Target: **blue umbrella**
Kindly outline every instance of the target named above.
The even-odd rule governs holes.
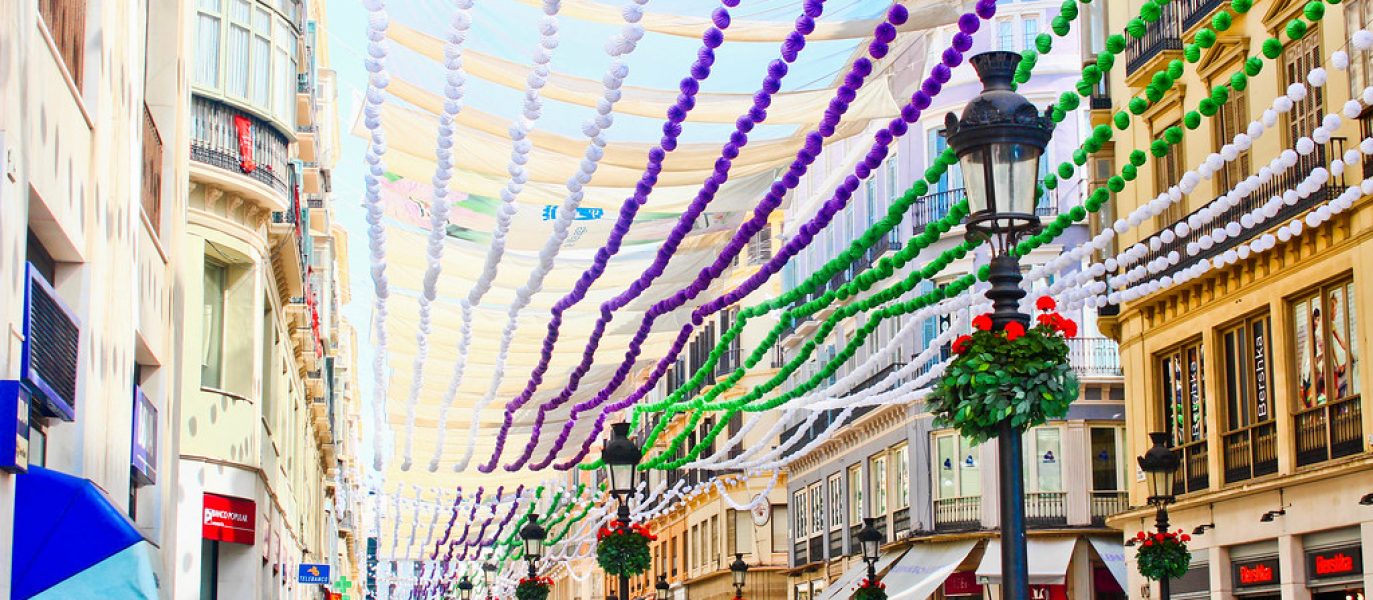
[[[12,595],[15,600],[72,598],[155,599],[157,586],[150,556],[150,546],[127,517],[89,480],[35,466],[18,476],[14,526]]]

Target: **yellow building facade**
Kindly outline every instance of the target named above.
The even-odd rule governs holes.
[[[1296,41],[1286,31],[1289,21],[1304,14],[1305,2],[1261,0],[1223,32],[1166,94],[1115,135],[1112,172],[1120,173],[1132,149],[1146,149],[1170,127],[1187,125],[1185,117],[1274,36],[1282,41],[1282,52],[1222,104],[1214,118],[1203,118],[1165,158],[1150,157],[1131,184],[1114,198],[1105,226],[1167,192],[1182,176],[1228,146],[1281,95],[1318,65],[1328,72],[1328,82],[1294,102],[1270,129],[1171,207],[1118,235],[1116,251],[1141,244],[1140,266],[1163,258],[1143,281],[1161,280],[1164,288],[1123,303],[1118,314],[1100,318],[1101,329],[1119,340],[1126,387],[1127,449],[1140,456],[1150,448],[1149,432],[1165,432],[1181,462],[1170,516],[1172,527],[1192,534],[1193,563],[1186,577],[1172,583],[1172,598],[1361,598],[1373,584],[1373,495],[1373,416],[1360,402],[1373,370],[1363,357],[1373,340],[1373,203],[1364,194],[1350,208],[1296,234],[1278,229],[1326,204],[1370,174],[1366,155],[1304,198],[1285,194],[1317,167],[1326,167],[1373,131],[1369,111],[1345,120],[1327,144],[1318,142],[1288,170],[1272,175],[1236,206],[1221,209],[1212,202],[1266,166],[1285,149],[1300,149],[1329,112],[1338,114],[1369,85],[1373,58],[1348,44],[1355,31],[1370,24],[1373,3],[1363,0],[1324,5],[1324,16]],[[1170,2],[1141,38],[1131,40],[1110,74],[1107,103],[1093,99],[1093,120],[1104,124],[1133,97],[1141,97],[1155,73],[1167,67],[1231,3],[1186,0]],[[1267,234],[1275,236],[1270,251],[1237,253],[1239,258],[1179,285],[1170,276],[1199,260],[1217,258]],[[1138,508],[1111,517],[1109,524],[1129,536],[1154,527],[1154,509]],[[1122,32],[1143,3],[1134,1],[1108,5],[1107,31]],[[1130,482],[1130,505],[1143,508],[1148,494],[1141,471]],[[1276,196],[1282,199],[1280,209],[1259,225],[1247,216]],[[1131,563],[1130,598],[1146,597],[1151,591]],[[1352,64],[1341,70],[1328,57],[1341,48],[1348,51]],[[1223,236],[1200,237],[1233,221],[1244,225]],[[1182,261],[1166,264],[1175,250]]]

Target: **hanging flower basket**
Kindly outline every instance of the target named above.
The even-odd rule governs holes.
[[[597,536],[598,541],[596,549],[598,563],[607,574],[615,576],[633,576],[643,573],[649,568],[651,561],[649,542],[657,540],[645,525],[625,523],[614,519],[607,526],[600,529]]]
[[[549,577],[537,577],[529,578],[527,577],[520,580],[515,591],[516,600],[546,600],[550,593],[553,582]]]
[[[1137,534],[1136,539],[1138,546],[1136,560],[1139,573],[1147,579],[1157,581],[1165,577],[1176,579],[1185,575],[1189,568],[1191,556],[1186,544],[1191,538],[1180,529],[1176,532],[1156,533],[1150,534],[1142,531]]]
[[[1077,324],[1052,310],[1056,307],[1053,299],[1046,296],[1039,299],[1035,306],[1043,312],[1029,329],[1014,321],[999,331],[993,331],[990,313],[973,318],[974,333],[957,338],[951,346],[955,356],[927,399],[928,410],[935,415],[937,426],[954,428],[975,444],[996,436],[1000,422],[1009,419],[1013,427],[1022,431],[1066,415],[1069,405],[1078,396],[1078,383],[1069,363],[1067,339],[1077,336]]]
[[[885,584],[879,581],[875,582],[865,578],[859,585],[851,596],[851,600],[887,600],[887,595],[885,588]]]

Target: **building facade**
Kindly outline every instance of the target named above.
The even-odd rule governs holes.
[[[1145,280],[1158,280],[1205,258],[1222,262],[1202,276],[1137,297],[1101,323],[1119,342],[1126,376],[1127,440],[1132,456],[1147,451],[1150,432],[1165,432],[1182,463],[1169,516],[1174,527],[1192,533],[1193,563],[1188,575],[1172,586],[1173,598],[1358,598],[1373,585],[1373,498],[1369,481],[1373,480],[1373,416],[1361,408],[1361,392],[1373,372],[1360,354],[1370,343],[1369,307],[1373,305],[1373,206],[1364,195],[1324,222],[1308,217],[1370,173],[1367,160],[1357,160],[1306,197],[1284,196],[1317,167],[1326,167],[1373,131],[1367,112],[1344,121],[1327,142],[1316,143],[1287,170],[1270,168],[1269,161],[1314,133],[1327,113],[1340,113],[1347,99],[1358,98],[1370,82],[1370,57],[1347,43],[1357,29],[1369,27],[1373,4],[1363,0],[1334,5],[1296,41],[1282,30],[1302,12],[1302,3],[1266,0],[1236,18],[1166,94],[1116,137],[1116,169],[1130,149],[1146,147],[1155,134],[1181,121],[1213,85],[1229,78],[1271,35],[1281,38],[1282,52],[1249,81],[1247,91],[1233,92],[1214,118],[1202,119],[1167,158],[1144,165],[1135,184],[1116,197],[1116,213],[1124,216],[1176,184],[1181,173],[1224,151],[1292,83],[1306,83],[1309,70],[1324,64],[1329,80],[1278,114],[1273,128],[1166,210],[1117,237],[1121,249],[1142,243],[1144,265],[1175,250],[1187,258],[1151,271]],[[1143,38],[1160,43],[1129,42],[1126,65],[1110,74],[1110,97],[1117,109],[1170,61],[1183,56],[1179,50],[1229,4],[1213,2],[1171,3]],[[1153,525],[1153,511],[1140,508],[1110,521],[1128,535]],[[1217,207],[1215,200],[1252,175],[1261,176],[1255,192],[1233,206]],[[1211,227],[1192,228],[1205,217],[1216,226],[1245,221],[1233,236],[1198,244]],[[1130,11],[1111,9],[1109,30],[1121,31]],[[1347,48],[1352,61],[1347,69],[1336,68],[1327,56]],[[1143,505],[1148,494],[1141,479],[1130,488],[1132,505]],[[1251,226],[1253,211],[1262,212],[1272,197],[1280,199],[1267,219]],[[1132,571],[1131,596],[1146,594],[1147,584]],[[1272,238],[1272,249],[1252,253],[1251,242]],[[1152,242],[1167,229],[1169,244]],[[1306,227],[1295,230],[1288,224],[1299,218]]]
[[[0,254],[0,316],[5,332],[0,348],[0,402],[5,414],[0,462],[0,597],[33,590],[54,566],[29,564],[36,529],[59,526],[68,515],[44,508],[51,499],[27,497],[44,481],[64,481],[94,489],[86,508],[107,510],[109,528],[133,527],[147,560],[129,564],[142,589],[167,583],[176,566],[171,550],[177,523],[168,516],[177,499],[176,444],[184,307],[179,297],[177,264],[185,234],[186,156],[172,149],[189,127],[184,4],[162,0],[115,4],[65,0],[0,3]]]

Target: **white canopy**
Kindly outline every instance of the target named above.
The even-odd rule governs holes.
[[[866,577],[867,567],[865,562],[859,560],[839,577],[836,581],[831,584],[818,596],[811,600],[834,600],[841,597],[847,597],[847,593],[841,596],[841,592],[850,591]],[[875,570],[880,573],[904,555],[905,550],[894,550],[880,554]]]
[[[940,588],[946,579],[968,555],[976,544],[976,540],[961,540],[947,543],[922,543],[914,545],[910,550],[887,574],[883,579],[888,591],[888,600],[924,600]]]
[[[1099,557],[1122,589],[1128,589],[1127,582],[1126,562],[1122,542],[1118,537],[1091,536],[1087,538]]]
[[[1078,540],[1078,537],[1053,537],[1049,538],[1030,538],[1027,542],[1029,583],[1033,585],[1060,585],[1065,583],[1067,568]],[[977,579],[984,584],[999,584],[1002,578],[1000,540],[989,540],[981,562],[976,571]]]

